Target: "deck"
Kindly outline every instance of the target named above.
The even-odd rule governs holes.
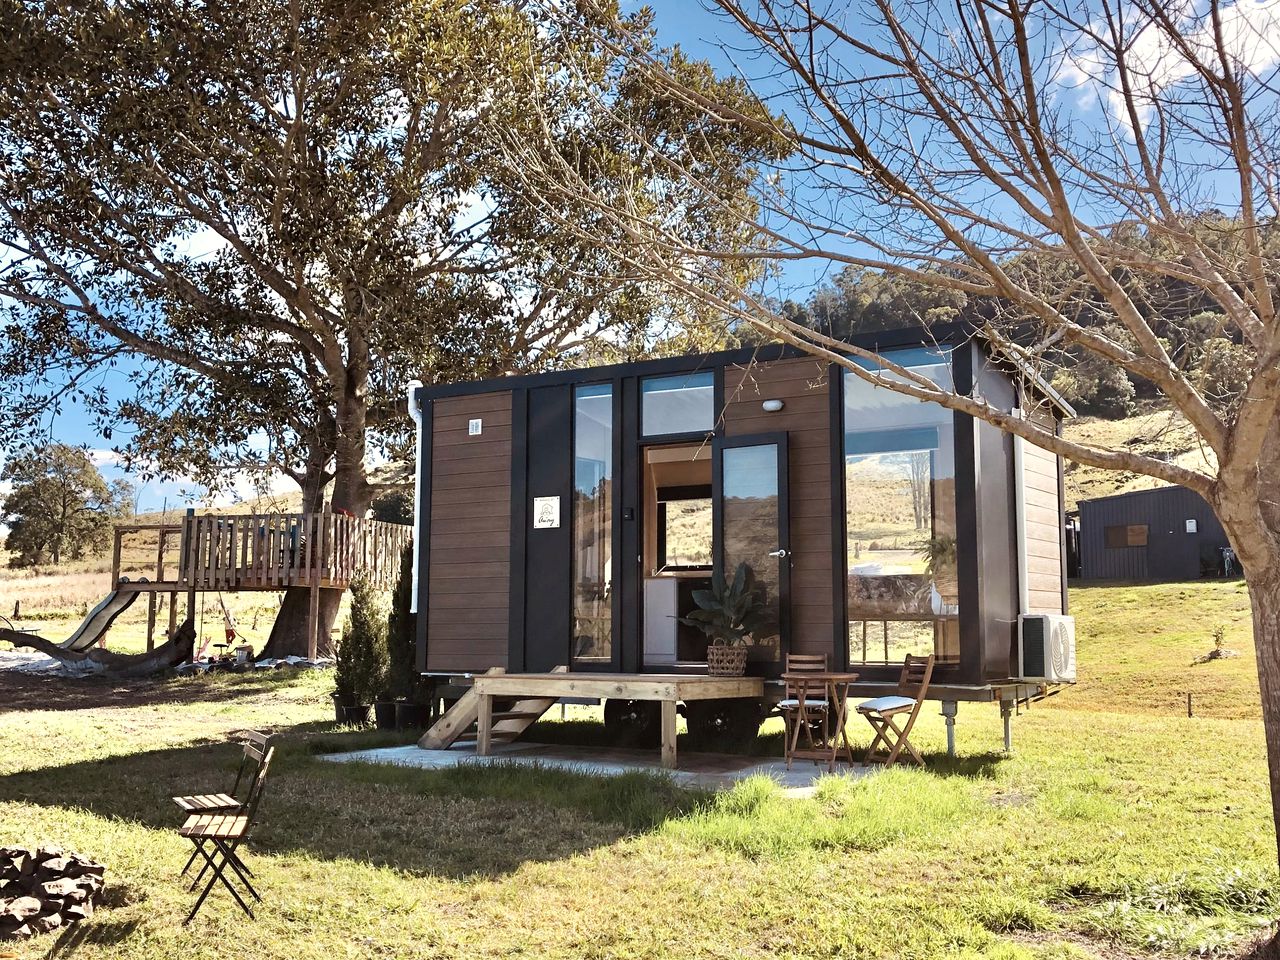
[[[180,523],[119,525],[115,529],[112,581],[124,592],[155,592],[281,590],[296,586],[346,590],[358,571],[369,578],[376,589],[392,589],[398,575],[401,553],[411,540],[412,527],[328,512],[260,515],[188,515]],[[123,538],[138,534],[157,537],[154,579],[136,579],[120,585]],[[173,544],[177,545],[176,569],[165,557]]]
[[[392,590],[399,574],[402,553],[412,540],[412,527],[324,511],[320,513],[296,513],[198,516],[189,512],[179,523],[125,524],[115,526],[112,566],[112,588],[121,593],[148,593],[147,650],[153,649],[159,595],[169,594],[169,636],[177,627],[177,595],[186,594],[188,615],[195,609],[195,593],[207,591],[280,591],[299,586],[310,590],[308,617],[309,656],[315,658],[319,649],[319,601],[321,589],[346,590],[358,573],[368,577],[374,589]],[[137,576],[136,542],[142,538],[145,576]],[[125,539],[131,540],[130,577],[124,577]]]
[[[553,672],[537,674],[516,674],[492,673],[476,676],[472,687],[479,700],[477,727],[477,756],[486,756],[490,754],[494,699],[543,698],[549,700],[567,697],[656,701],[661,703],[661,763],[665,769],[677,768],[677,702],[682,701],[763,697],[764,679],[757,677],[725,677],[701,675],[577,673]]]

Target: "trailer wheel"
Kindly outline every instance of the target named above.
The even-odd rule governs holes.
[[[687,702],[684,707],[691,749],[706,752],[746,752],[755,742],[763,716],[762,704],[755,697]]]
[[[655,747],[660,743],[661,708],[659,702],[612,698],[604,701],[604,722],[610,741],[618,746]]]

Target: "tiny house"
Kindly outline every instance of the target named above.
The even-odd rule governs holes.
[[[1238,576],[1241,572],[1225,532],[1209,504],[1195,491],[1181,486],[1165,486],[1079,502],[1079,555],[1080,577],[1092,580],[1174,581],[1205,577]]]
[[[849,668],[868,684],[894,682],[906,653],[934,653],[937,699],[1008,699],[995,688],[1017,682],[1019,614],[1067,612],[1060,459],[973,418],[903,396],[791,348],[768,347],[414,389],[410,400],[418,425],[416,602],[419,671],[438,677],[473,675],[498,666],[510,672],[544,672],[558,666],[591,673],[694,673],[706,670],[707,638],[681,621],[715,573],[749,565],[768,598],[770,626],[751,639],[748,672],[769,678],[781,673],[787,652],[826,654],[832,668]],[[1005,410],[1021,409],[1056,429],[1071,409],[1031,375],[993,361],[981,341],[958,329],[936,329],[883,332],[862,342],[946,386],[980,395]]]

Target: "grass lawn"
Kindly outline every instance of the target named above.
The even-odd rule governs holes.
[[[387,737],[333,728],[326,673],[210,677],[119,687],[97,682],[0,677],[0,844],[54,842],[78,849],[108,864],[106,903],[94,918],[58,942],[54,934],[13,948],[19,957],[156,958],[509,957],[1116,957],[1237,953],[1280,913],[1280,899],[1245,594],[1234,584],[1083,588],[1071,597],[1080,628],[1082,683],[1015,720],[1015,755],[1002,757],[997,709],[961,706],[958,759],[945,760],[942,721],[931,708],[917,729],[930,769],[822,780],[813,799],[786,799],[767,781],[750,781],[714,798],[678,790],[662,777],[591,778],[513,767],[432,772],[319,763],[315,753],[366,745]],[[190,928],[180,924],[193,898],[175,879],[186,854],[167,796],[230,779],[237,754],[219,740],[248,725],[285,734],[249,859],[266,898],[257,923],[245,923],[227,895],[216,893]],[[1220,623],[1242,656],[1193,667]],[[1185,716],[1185,690],[1192,690],[1197,716]],[[778,734],[767,730],[760,746],[777,748]]]

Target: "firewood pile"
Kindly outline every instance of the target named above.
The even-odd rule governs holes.
[[[23,939],[60,928],[65,924],[88,918],[92,914],[94,901],[103,887],[105,867],[79,854],[65,851],[58,847],[41,847],[35,850],[10,847],[0,849],[0,940]]]

